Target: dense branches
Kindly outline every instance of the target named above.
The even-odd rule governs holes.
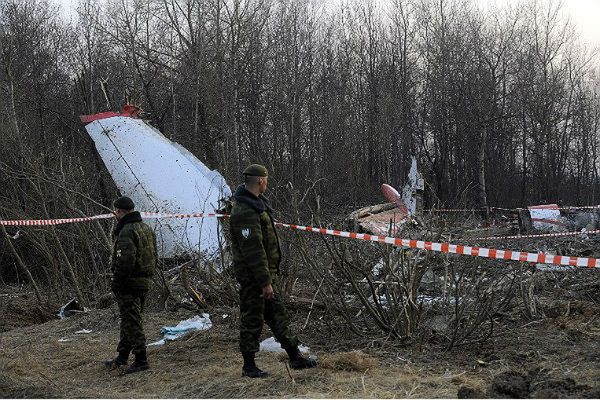
[[[290,212],[292,193],[317,192],[318,206],[339,212],[380,198],[377,189],[383,181],[396,186],[403,184],[412,154],[418,158],[427,183],[427,203],[512,206],[547,201],[575,204],[599,203],[598,146],[600,123],[600,82],[597,57],[581,48],[555,2],[532,0],[515,8],[480,11],[470,0],[427,0],[353,1],[325,6],[310,0],[81,0],[74,22],[68,24],[48,0],[8,0],[0,5],[0,121],[2,173],[0,180],[0,217],[45,217],[96,212],[116,193],[109,180],[95,179],[103,168],[93,149],[76,116],[119,108],[126,102],[135,102],[165,135],[181,143],[212,168],[219,168],[234,187],[245,163],[264,162],[272,172],[272,193],[279,209]],[[88,235],[99,238],[102,247],[76,245],[77,228],[32,234],[14,250],[47,262],[45,271],[60,273],[61,268],[93,270],[106,253],[104,231],[98,226]],[[58,237],[70,240],[60,248],[47,244]],[[77,273],[68,273],[69,280],[77,281]],[[82,260],[70,261],[76,251]],[[11,276],[5,266],[0,273]]]

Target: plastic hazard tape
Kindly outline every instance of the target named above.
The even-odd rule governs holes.
[[[432,213],[439,212],[458,212],[456,213],[465,212],[478,212],[485,211],[485,208],[476,208],[474,209],[426,209],[423,211],[430,212],[434,212]]]
[[[350,232],[321,228],[276,222],[275,226],[285,228],[367,241],[384,243],[404,247],[420,249],[437,252],[457,254],[477,257],[528,262],[595,268],[600,268],[600,259],[554,255],[545,253],[532,253],[507,250],[492,249],[480,247],[422,241]],[[103,214],[90,217],[70,218],[39,220],[24,220],[0,221],[1,225],[28,226],[43,226],[82,222],[112,218],[114,214]],[[144,218],[203,218],[208,217],[225,218],[230,217],[226,214],[212,213],[200,213],[180,214],[160,213],[140,212]]]
[[[103,214],[89,217],[67,218],[55,219],[33,220],[0,220],[0,225],[15,226],[42,226],[59,225],[63,224],[85,222],[95,220],[114,218],[114,214]],[[208,217],[225,218],[229,215],[213,213],[195,213],[185,214],[163,213],[140,212],[141,216],[148,219],[169,218],[177,218],[181,219],[186,218],[203,218]]]
[[[357,233],[292,224],[276,223],[276,226],[297,230],[305,231],[322,234],[383,243],[404,247],[421,249],[430,251],[504,260],[508,260],[559,265],[573,266],[595,268],[600,268],[600,259],[579,257],[562,256],[543,253],[534,253],[494,249],[480,247],[459,245],[447,243],[440,243],[406,239]]]
[[[54,219],[36,220],[0,220],[0,225],[15,226],[42,226],[57,225],[71,223],[83,222],[102,219],[107,219],[115,216],[112,214],[103,214],[89,217],[69,218]]]
[[[226,218],[230,216],[226,214],[210,213],[202,213],[180,214],[158,213],[145,212],[141,212],[142,217],[151,219],[166,218],[176,218],[180,219],[187,218],[205,218],[209,217],[218,218]]]
[[[461,209],[426,209],[423,211],[430,212],[442,212],[440,213],[447,212],[451,213],[454,212],[459,213],[463,212],[468,213],[477,212],[481,212],[486,210],[486,208],[482,207],[481,208]],[[572,206],[554,207],[548,209],[559,210],[574,210],[585,209],[589,210],[594,209],[600,209],[600,205],[594,205],[592,206]],[[533,208],[535,209],[535,205],[534,207],[522,208],[513,208],[493,207],[489,207],[490,210],[496,210],[510,212],[517,212],[521,210],[527,210]]]
[[[559,207],[555,209],[562,210],[567,210],[586,209],[596,209],[600,208],[600,205],[597,205],[593,206],[569,206]]]
[[[600,230],[591,230],[589,231],[563,232],[555,233],[540,234],[520,235],[496,236],[489,237],[467,238],[462,240],[493,240],[512,239],[535,238],[555,237],[568,236],[573,236],[593,234],[599,234]]]

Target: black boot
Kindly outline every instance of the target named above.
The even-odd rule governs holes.
[[[253,378],[263,378],[269,375],[268,373],[258,368],[255,363],[255,352],[242,352],[242,357],[243,355],[244,362],[242,370],[242,376]]]
[[[290,368],[295,369],[301,369],[312,368],[317,366],[317,362],[312,359],[303,357],[300,353],[297,347],[293,348],[287,348],[285,349],[288,355],[289,359],[289,364]]]
[[[136,354],[135,357],[135,361],[129,366],[125,372],[126,374],[130,374],[150,369],[147,359],[146,351],[144,350],[141,352]]]
[[[129,353],[119,353],[117,357],[113,359],[103,361],[103,364],[107,367],[111,369],[122,368],[127,365]]]

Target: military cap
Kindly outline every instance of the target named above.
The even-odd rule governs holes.
[[[124,196],[120,197],[114,201],[113,206],[118,209],[128,210],[132,210],[136,207],[133,201],[130,197]]]
[[[251,176],[266,177],[268,176],[268,172],[266,168],[262,165],[256,164],[252,164],[245,168],[242,175]]]

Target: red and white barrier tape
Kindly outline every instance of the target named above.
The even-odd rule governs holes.
[[[593,206],[568,206],[560,207],[556,208],[559,210],[568,210],[587,209],[596,209],[600,208],[600,205],[597,205]]]
[[[291,224],[276,223],[277,226],[291,229],[342,237],[357,239],[368,241],[385,243],[397,246],[420,249],[437,252],[458,254],[479,257],[507,260],[562,265],[595,268],[600,268],[600,259],[579,257],[562,256],[543,253],[532,253],[507,250],[492,249],[472,246],[457,245],[448,243],[440,243],[414,240],[349,232]]]
[[[556,237],[567,236],[573,236],[593,234],[599,234],[600,230],[591,230],[589,231],[563,232],[555,233],[540,234],[520,235],[496,236],[488,237],[466,238],[462,240],[496,240],[511,239],[534,238]]]
[[[41,226],[58,225],[70,223],[76,223],[102,219],[109,219],[115,216],[112,214],[103,214],[89,217],[65,218],[57,219],[35,220],[0,220],[0,225],[13,226]],[[163,213],[141,212],[142,217],[149,219],[166,218],[202,218],[209,217],[224,218],[229,216],[224,214],[208,213],[174,214],[170,213]]]
[[[275,226],[291,229],[374,242],[386,243],[397,246],[421,249],[431,251],[497,259],[550,264],[596,268],[600,268],[600,259],[579,257],[561,256],[543,253],[532,253],[507,250],[502,250],[452,244],[431,242],[365,234],[290,224],[277,222]],[[26,226],[45,226],[112,218],[113,214],[103,214],[90,217],[70,218],[42,220],[22,220],[0,221],[1,225]],[[141,212],[142,216],[149,218],[201,218],[208,217],[225,218],[229,215],[214,213],[170,214],[166,213],[153,213]]]
[[[483,208],[459,209],[426,209],[423,211],[430,212],[481,212],[487,210]],[[552,208],[554,210],[564,210],[595,209],[600,209],[600,205],[593,206],[567,206]],[[509,212],[516,212],[520,210],[526,210],[529,208],[511,208],[493,207],[489,207],[490,210],[497,210]]]
[[[202,213],[180,214],[158,213],[145,212],[141,212],[142,217],[151,219],[164,218],[176,218],[180,219],[185,218],[205,218],[209,217],[220,218],[226,218],[230,216],[226,214],[210,213]]]
[[[439,212],[458,212],[456,213],[463,212],[478,212],[485,211],[485,208],[478,208],[476,209],[426,209],[423,211],[428,212],[434,212],[432,213]]]
[[[103,214],[89,217],[67,218],[56,219],[34,220],[0,220],[0,225],[13,226],[44,226],[65,224],[70,223],[83,222],[102,219],[107,219],[115,216],[112,214]]]

